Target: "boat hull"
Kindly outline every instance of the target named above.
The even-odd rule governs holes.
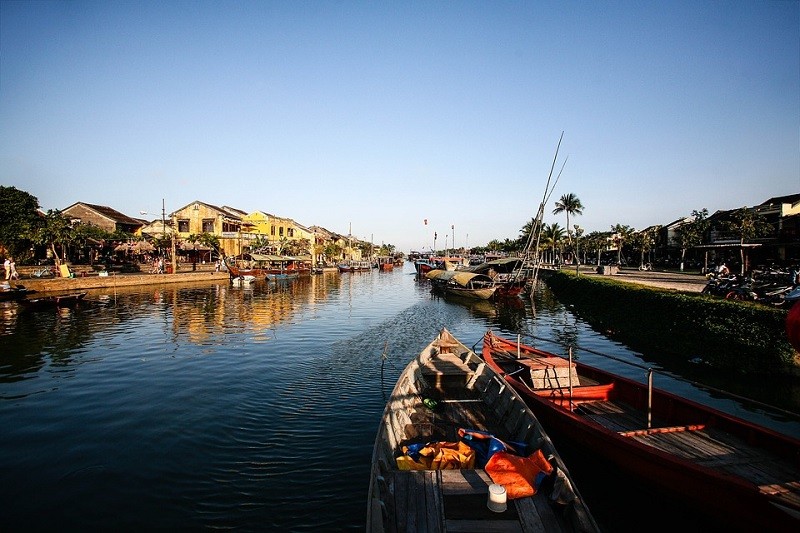
[[[508,499],[508,512],[494,512],[487,508],[487,494],[497,472],[476,461],[430,465],[414,463],[403,448],[414,443],[440,444],[469,442],[471,438],[463,436],[475,430],[488,432],[520,449],[529,445],[531,451],[523,455],[550,457],[558,479],[568,479],[569,473],[544,430],[518,394],[505,384],[496,373],[446,330],[442,331],[402,372],[384,410],[374,447],[367,510],[367,531],[521,531],[532,524],[547,524],[552,531],[597,531],[598,528],[571,481],[565,490],[571,503],[563,506],[551,502],[554,493],[544,486],[533,494],[516,494]],[[515,490],[513,484],[505,484],[509,491]],[[505,503],[497,511],[505,511]]]
[[[572,410],[567,386],[563,383],[558,390],[534,390],[516,374],[508,371],[514,366],[502,361],[517,350],[516,343],[488,334],[484,337],[483,358],[521,395],[540,421],[556,439],[572,442],[612,463],[616,468],[706,514],[733,528],[770,526],[780,530],[793,531],[800,527],[797,487],[800,441],[657,389],[653,390],[652,413],[659,418],[659,424],[648,430],[643,426],[638,429],[620,426],[614,430],[597,422],[590,413],[595,413],[610,400],[617,405],[629,405],[642,413],[646,412],[648,391],[646,385],[576,362],[575,369],[579,379],[598,384],[589,386],[573,385]],[[786,473],[786,482],[771,489],[713,466],[725,458],[711,451],[714,439],[722,439],[721,434],[734,435],[727,442],[742,442],[742,456],[759,452],[750,462],[762,459],[770,462],[781,461]],[[690,448],[687,453],[674,452],[665,444],[672,434]],[[519,353],[524,357],[555,357],[551,354],[521,345]],[[785,498],[769,496],[768,491],[790,491]],[[726,453],[736,455],[737,449],[728,443]],[[708,448],[709,458],[700,457]],[[790,507],[788,511],[778,506],[786,504]],[[715,437],[705,438],[705,432]]]

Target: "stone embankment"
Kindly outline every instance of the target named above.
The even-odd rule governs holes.
[[[213,280],[226,280],[229,276],[227,272],[217,272],[205,270],[195,271],[179,272],[175,274],[119,273],[110,273],[106,276],[100,276],[96,274],[83,276],[79,275],[73,278],[34,278],[12,281],[11,285],[21,285],[38,293],[53,292],[63,292],[92,289],[102,289],[141,285],[153,285],[177,283],[207,282]]]

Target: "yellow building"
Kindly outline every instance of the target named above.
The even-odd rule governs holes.
[[[286,248],[291,248],[294,255],[311,255],[314,242],[314,232],[297,223],[293,219],[281,217],[261,211],[256,211],[243,217],[242,222],[247,228],[248,245],[252,246],[257,243],[270,249],[273,253],[280,254],[284,253]]]
[[[196,235],[207,233],[218,237],[220,242],[220,249],[227,255],[238,255],[245,244],[242,233],[247,229],[242,220],[246,213],[230,207],[219,207],[199,201],[195,201],[169,214],[179,239],[187,240],[190,235]]]

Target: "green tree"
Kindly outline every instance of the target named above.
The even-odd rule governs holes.
[[[564,212],[566,215],[566,226],[567,236],[570,246],[572,243],[570,229],[570,215],[581,215],[584,207],[578,197],[572,193],[564,194],[555,204],[556,208],[553,210],[553,214],[558,214]]]
[[[610,227],[613,234],[613,240],[617,248],[617,263],[621,265],[622,263],[622,253],[624,245],[629,242],[635,229],[627,225],[617,224]]]
[[[343,250],[341,246],[333,242],[331,242],[325,247],[324,251],[324,255],[327,260],[337,260],[341,259],[342,254]]]
[[[610,232],[603,232],[593,231],[586,236],[583,241],[585,248],[590,251],[596,252],[597,256],[596,263],[598,265],[600,264],[602,251],[606,250],[609,240]]]
[[[39,204],[37,197],[13,187],[0,186],[0,245],[11,255],[22,259],[28,253],[32,239],[40,222],[40,217],[38,213]]]
[[[686,222],[677,228],[674,240],[681,250],[681,254],[680,271],[684,270],[685,257],[687,250],[701,244],[708,226],[708,210],[704,207],[701,211],[693,210],[692,213],[693,221]]]
[[[187,241],[193,244],[199,244],[209,248],[219,256],[220,254],[220,242],[219,237],[207,232],[199,234],[191,234],[187,239]]]
[[[643,266],[645,262],[645,255],[649,253],[654,248],[656,244],[661,226],[654,226],[632,234],[630,239],[634,249],[640,251],[640,266]]]
[[[49,247],[58,266],[62,261],[66,261],[66,250],[73,237],[73,228],[69,219],[63,216],[59,210],[49,210],[33,234],[33,241],[37,244]],[[62,256],[60,259],[56,248],[57,244],[61,247]]]
[[[746,270],[746,255],[744,243],[759,237],[767,236],[775,230],[760,214],[753,210],[746,207],[742,207],[729,213],[726,220],[721,225],[724,230],[734,235],[739,239],[741,264],[741,274],[743,275]]]
[[[303,238],[295,240],[290,241],[285,245],[284,251],[287,255],[298,256],[303,255],[310,254],[310,250],[311,244],[310,240],[306,238]]]
[[[73,227],[72,243],[79,249],[86,250],[90,248],[93,244],[98,245],[102,245],[107,241],[111,240],[112,234],[93,224],[87,223],[81,223]],[[90,264],[92,264],[93,258],[90,249],[86,254]]]
[[[554,223],[549,225],[545,224],[543,227],[541,237],[541,245],[546,249],[548,248],[552,250],[555,259],[557,247],[563,239],[565,234],[564,229],[560,227],[558,223]]]
[[[502,247],[502,243],[497,239],[493,239],[488,243],[487,248],[492,251],[497,252]]]

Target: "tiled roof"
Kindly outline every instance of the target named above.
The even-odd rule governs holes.
[[[130,225],[142,225],[142,221],[135,219],[117,211],[110,207],[87,203],[85,202],[78,202],[65,209],[66,210],[77,205],[81,205],[90,209],[115,222]]]

